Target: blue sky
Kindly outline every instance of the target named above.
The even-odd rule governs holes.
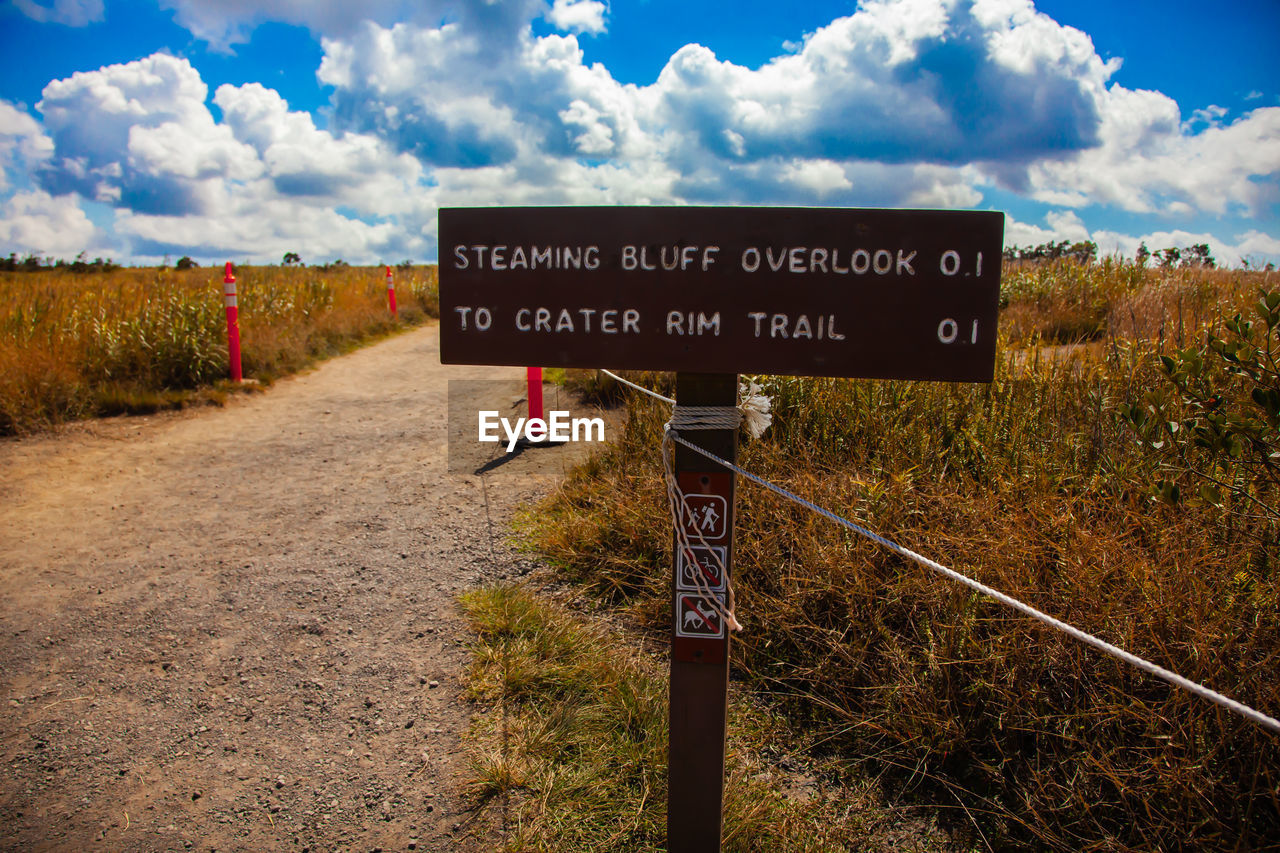
[[[200,260],[277,261],[289,250],[312,262],[435,260],[435,211],[442,205],[557,204],[761,204],[999,209],[1009,214],[1006,243],[1094,239],[1105,252],[1209,242],[1221,262],[1280,260],[1280,64],[1274,46],[1280,7],[1274,0],[1224,0],[1211,8],[1189,0],[1113,3],[1082,0],[875,0],[807,3],[586,0],[364,0],[360,3],[307,0],[12,0],[0,6],[0,250],[70,257],[82,250],[139,263],[188,254]]]

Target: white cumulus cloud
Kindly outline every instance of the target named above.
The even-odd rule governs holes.
[[[488,32],[500,39],[526,27],[533,17],[548,10],[540,0],[360,0],[275,0],[267,4],[256,0],[158,0],[162,7],[174,10],[176,22],[217,50],[230,52],[236,44],[247,42],[256,27],[265,22],[280,22],[306,27],[319,36],[342,37],[351,35],[367,22],[387,27],[400,23],[434,25],[445,19],[458,19],[471,29]],[[589,21],[591,9],[586,8],[569,11],[574,20]]]
[[[1051,203],[1078,206],[1088,203],[1104,204],[1135,212],[1179,215],[1197,211],[1219,214],[1238,213],[1260,215],[1280,198],[1280,107],[1258,108],[1228,124],[1188,133],[1180,122],[1178,107],[1170,98],[1154,92],[1134,92],[1113,87],[1104,101],[1101,145],[1077,153],[1069,160],[1037,162],[1029,171],[1029,186],[1032,196]]]
[[[316,128],[311,115],[292,111],[278,93],[258,84],[220,87],[213,99],[224,116],[217,122],[205,102],[208,91],[198,72],[184,59],[160,53],[135,62],[83,73],[49,84],[39,105],[49,136],[44,143],[27,131],[21,143],[41,155],[36,174],[44,189],[72,208],[77,195],[116,206],[115,231],[129,242],[135,255],[153,257],[168,253],[276,260],[287,250],[317,259],[344,256],[359,260],[410,253],[423,257],[434,245],[414,229],[430,215],[420,189],[423,167],[416,159],[371,136],[356,133],[336,134]]]
[[[15,7],[21,12],[34,20],[44,23],[56,23],[76,27],[81,27],[103,20],[104,9],[102,0],[54,0],[50,3],[37,0],[14,0]]]
[[[9,251],[21,254],[32,253],[44,256],[70,256],[94,247],[100,235],[72,195],[56,197],[41,191],[22,191],[14,194],[0,206],[0,245]]]
[[[695,43],[677,49],[655,79],[642,85],[619,83],[603,65],[587,63],[579,38],[606,31],[609,6],[601,0],[367,0],[359,5],[325,0],[160,0],[196,37],[227,50],[267,19],[307,27],[322,40],[319,83],[333,88],[325,129],[263,84],[221,85],[209,103],[209,88],[189,61],[163,53],[50,82],[37,106],[43,121],[0,101],[0,191],[39,189],[22,210],[52,213],[79,197],[114,206],[118,231],[144,256],[172,252],[272,259],[289,250],[311,258],[429,257],[434,251],[435,211],[440,204],[774,204],[960,208],[981,206],[993,186],[1055,208],[1035,221],[1008,220],[1007,243],[1093,239],[1130,253],[1144,237],[1209,241],[1221,255],[1271,252],[1275,205],[1280,201],[1280,108],[1261,106],[1239,115],[1213,105],[1180,105],[1160,92],[1126,89],[1113,81],[1120,60],[1102,60],[1088,36],[1037,11],[1030,0],[867,0],[756,68],[738,65]],[[1146,236],[1089,230],[1088,221],[1098,208],[1164,219]],[[93,0],[59,0],[41,9],[93,8]],[[1212,217],[1222,217],[1226,241],[1203,233]],[[540,16],[558,32],[537,36],[532,25]]]
[[[1027,0],[873,0],[808,36],[797,51],[752,70],[720,59],[707,48],[691,43],[675,53],[652,85],[621,85],[600,65],[586,65],[575,35],[534,36],[528,26],[490,31],[465,18],[430,27],[406,22],[388,28],[367,21],[352,34],[325,39],[320,81],[335,87],[333,116],[336,126],[380,137],[434,169],[511,169],[528,181],[567,174],[552,161],[579,160],[586,190],[596,185],[592,170],[673,174],[668,201],[774,202],[905,205],[927,200],[976,203],[982,196],[974,187],[991,175],[1006,183],[1027,182],[1028,171],[1044,161],[1062,162],[1101,143],[1108,78],[1117,65],[1100,60],[1088,37],[1037,12]],[[547,197],[562,196],[566,189],[542,182]]]
[[[596,0],[554,0],[552,7],[546,16],[551,23],[563,31],[598,34],[606,30],[605,15],[607,10],[605,4]]]
[[[286,102],[277,92],[252,82],[240,87],[222,85],[213,99],[223,112],[223,120],[236,139],[253,147],[263,174],[280,196],[340,204],[375,214],[397,212],[405,207],[405,186],[417,183],[423,167],[411,156],[394,152],[389,146],[374,137],[357,134],[334,135],[316,128],[310,114],[289,110]]]
[[[158,53],[138,61],[81,73],[48,84],[38,105],[55,146],[52,157],[39,174],[45,189],[57,194],[76,192],[88,198],[149,212],[176,214],[200,214],[209,212],[217,180],[252,180],[261,170],[252,148],[234,139],[228,127],[216,124],[204,104],[207,88],[189,61]]]
[[[45,162],[53,151],[53,144],[35,119],[26,112],[0,99],[0,191],[8,187],[10,174],[25,176]]]

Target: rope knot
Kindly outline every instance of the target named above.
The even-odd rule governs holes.
[[[682,405],[677,403],[673,408],[671,419],[664,425],[667,431],[726,429],[736,429],[742,424],[743,416],[737,406],[700,406]]]

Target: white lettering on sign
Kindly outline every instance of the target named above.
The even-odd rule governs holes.
[[[781,313],[757,312],[747,312],[747,317],[754,322],[754,334],[756,338],[762,337],[765,322],[767,318],[770,338],[845,341],[845,335],[836,330],[836,314],[818,315],[812,322],[807,314],[799,314],[793,322],[789,314]]]
[[[468,318],[472,317],[476,329],[483,332],[490,328],[492,321],[492,312],[487,308],[483,307],[473,308],[469,306],[457,306],[454,311],[458,313],[460,320],[460,328],[465,331],[468,327]]]
[[[544,307],[530,308],[519,308],[513,315],[514,328],[521,332],[572,333],[640,334],[641,313],[636,309],[624,309],[568,308],[552,309]],[[464,315],[461,329],[467,329]]]
[[[638,309],[554,308],[540,306],[519,308],[511,315],[514,328],[520,332],[556,334],[640,334],[642,315]],[[751,323],[754,338],[807,341],[845,341],[847,336],[839,329],[837,314],[793,314],[777,312],[753,311],[744,314]],[[666,313],[663,329],[668,336],[721,337],[726,327],[720,311],[690,311],[673,309]],[[486,331],[492,327],[493,313],[489,308],[481,306],[455,306],[459,330]],[[960,332],[955,320],[947,319],[938,327],[938,338],[943,343],[952,343]],[[969,341],[977,343],[977,321],[973,320]]]
[[[454,249],[454,268],[460,270],[470,269],[504,271],[519,269],[551,269],[556,270],[579,269],[595,270],[599,268],[601,262],[599,246],[550,246],[464,245],[456,245]]]
[[[655,249],[649,246],[623,245],[621,253],[621,268],[626,271],[644,270],[649,271],[660,269],[667,271],[686,270],[696,262],[701,271],[706,272],[715,262],[715,254],[720,251],[720,246],[694,246],[664,245]]]
[[[953,276],[959,271],[961,261],[958,253],[953,250],[949,250],[940,257],[940,270],[944,275]]]
[[[943,320],[938,327],[938,335],[939,341],[945,344],[951,343],[955,340],[958,333],[958,327],[954,320],[949,318]]]
[[[571,418],[569,411],[555,410],[550,411],[546,420],[537,418],[527,419],[523,417],[517,418],[514,425],[495,410],[480,410],[478,414],[478,441],[496,443],[501,441],[497,432],[499,425],[506,437],[506,452],[511,453],[522,436],[529,441],[538,441],[548,437],[552,442],[605,441],[603,418]]]
[[[765,268],[774,273],[841,275],[915,276],[916,250],[792,246],[751,246],[742,250],[738,265],[744,272],[753,273]],[[505,272],[519,270],[598,270],[606,259],[597,245],[583,246],[493,245],[458,245],[453,248],[453,268]],[[660,246],[629,244],[620,247],[617,264],[625,271],[709,271],[716,263],[721,246],[666,244]],[[939,259],[939,269],[947,277],[960,273],[962,262],[958,252],[948,249]],[[977,252],[974,275],[981,275],[983,257]]]
[[[666,334],[700,336],[709,331],[714,336],[719,336],[721,331],[721,323],[720,312],[715,312],[708,318],[704,312],[685,312],[674,310],[668,312],[666,322]]]
[[[937,334],[940,342],[946,344],[950,344],[956,341],[960,330],[958,323],[954,320],[950,318],[946,318],[939,323]],[[978,331],[979,321],[974,319],[971,325],[969,339],[970,343],[976,344],[978,339]]]
[[[964,264],[963,260],[959,252],[955,250],[948,250],[941,255],[939,262],[939,270],[944,276],[952,277],[960,274]],[[972,273],[964,272],[963,277],[976,276],[982,276],[983,258],[982,252],[976,252]]]
[[[762,263],[772,272],[784,271],[795,274],[818,273],[844,275],[864,275],[870,272],[879,275],[916,276],[913,264],[917,254],[916,250],[860,249],[850,251],[837,248],[807,247],[760,248],[752,246],[742,250],[740,265],[743,272],[754,273],[761,269]]]

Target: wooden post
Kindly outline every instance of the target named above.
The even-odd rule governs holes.
[[[671,589],[672,613],[672,648],[670,680],[668,803],[668,850],[672,853],[704,853],[721,850],[729,647],[728,630],[717,613],[708,613],[690,573],[701,570],[707,586],[723,591],[727,578],[720,578],[718,565],[707,549],[717,549],[726,572],[732,569],[735,475],[678,443],[675,448],[675,473],[691,512],[677,523],[697,526],[707,545],[693,535],[698,565],[691,565],[676,541]],[[676,398],[679,405],[736,406],[738,381],[737,374],[676,373]],[[737,458],[737,429],[687,430],[681,437],[733,463]]]

